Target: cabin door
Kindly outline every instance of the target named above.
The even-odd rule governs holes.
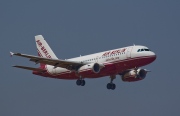
[[[131,54],[133,47],[128,47],[126,54],[127,58],[131,58]]]

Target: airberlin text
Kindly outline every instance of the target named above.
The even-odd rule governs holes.
[[[116,54],[122,53],[125,52],[126,48],[122,48],[124,49],[120,49],[106,52],[101,56],[110,56]]]
[[[40,41],[41,40],[38,40],[36,41],[38,45],[41,49],[43,53],[44,53],[47,58],[51,58],[51,57],[46,49],[42,44]]]

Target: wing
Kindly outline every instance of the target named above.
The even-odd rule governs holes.
[[[87,64],[89,63],[82,62],[72,61],[64,60],[56,59],[52,59],[41,57],[30,55],[18,53],[14,53],[10,52],[11,56],[14,56],[12,55],[23,57],[31,59],[29,60],[31,61],[37,63],[35,64],[41,63],[50,65],[54,66],[54,68],[58,67],[65,68],[69,70],[75,70],[82,66],[86,64]]]

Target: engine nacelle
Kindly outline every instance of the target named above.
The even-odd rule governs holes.
[[[146,77],[147,71],[144,69],[139,69],[137,70],[130,70],[130,71],[125,73],[125,74],[122,75],[122,80],[125,82],[132,82],[142,80]]]
[[[99,73],[101,69],[103,66],[102,64],[94,63],[90,63],[92,64],[88,64],[83,66],[78,69],[78,73],[81,75],[87,75],[95,73]]]

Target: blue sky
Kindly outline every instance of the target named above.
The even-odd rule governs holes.
[[[17,116],[38,116],[40,115],[49,116],[63,115],[67,116],[71,115],[98,116],[102,115],[107,116],[111,115],[115,116],[119,115],[128,116],[153,116],[167,116],[171,115],[175,116],[179,116],[180,99],[180,79],[178,75],[179,69],[179,62],[180,57],[179,53],[180,33],[180,1],[176,0],[153,0],[149,1],[139,0],[123,0],[119,1],[115,0],[75,0],[68,0],[54,1],[40,0],[38,1],[33,0],[29,1],[0,1],[0,41],[1,58],[0,97],[0,115],[4,116],[8,116],[12,115]],[[62,80],[46,78],[33,75],[28,71],[10,67],[16,64],[35,67],[39,67],[25,58],[15,57],[11,58],[8,51],[18,52],[35,55],[37,55],[34,39],[34,35],[42,34],[58,57],[63,59],[70,58],[93,53],[127,46],[135,44],[148,46],[153,51],[157,54],[157,60],[148,66],[142,67],[153,71],[147,74],[147,78],[142,81],[131,83],[123,83],[118,75],[114,82],[117,87],[115,91],[110,91],[106,89],[106,85],[109,81],[109,77],[105,77],[97,79],[86,79],[86,87],[80,87],[76,86],[75,81]]]

